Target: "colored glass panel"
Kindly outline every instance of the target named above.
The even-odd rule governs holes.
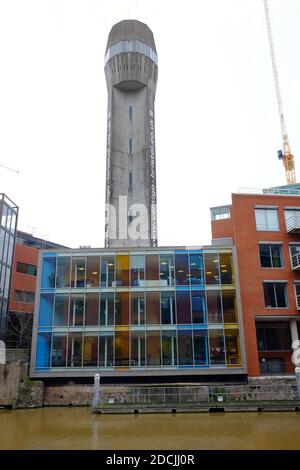
[[[147,355],[147,365],[150,366],[159,366],[161,363],[161,350],[160,331],[158,330],[156,331],[147,331],[146,335]]]
[[[190,324],[191,322],[191,314],[190,295],[190,291],[176,291],[176,301],[177,319],[177,323],[180,324]]]
[[[205,266],[206,284],[210,285],[211,284],[219,284],[220,282],[219,269],[219,258],[218,253],[205,253]]]
[[[162,364],[165,365],[169,366],[173,366],[177,365],[177,340],[176,331],[164,331],[166,330],[162,331]]]
[[[185,329],[187,330],[178,330],[178,361],[179,365],[186,366],[192,366],[193,364],[193,343],[192,330],[191,330]]]
[[[114,299],[114,294],[112,293],[101,293],[100,300],[100,325],[113,325],[114,323],[114,312],[115,308]]]
[[[208,322],[211,323],[222,323],[223,319],[222,317],[222,313],[221,296],[220,291],[216,290],[214,291],[207,291],[206,296],[207,294],[207,310]]]
[[[140,367],[145,366],[146,356],[146,348],[145,331],[141,332],[132,332],[131,337],[131,358],[130,365],[133,367]]]
[[[222,291],[222,299],[223,311],[224,323],[236,323],[237,321],[237,313],[236,300],[236,296],[235,291]]]
[[[131,297],[131,324],[136,325],[141,325],[145,324],[145,293],[143,292],[132,292]]]
[[[92,366],[97,366],[98,358],[98,337],[97,332],[93,334],[89,333],[84,336],[83,358],[83,366],[91,367]]]
[[[56,287],[59,288],[69,287],[70,285],[70,277],[71,261],[71,257],[69,256],[59,257],[57,259],[57,264],[56,283]]]
[[[40,300],[39,313],[39,326],[51,326],[52,324],[53,307],[54,301],[54,295],[52,294],[41,294]]]
[[[175,252],[175,269],[176,281],[176,285],[189,285],[189,276],[190,278],[189,269],[188,256],[187,252],[184,254]]]
[[[190,281],[191,285],[203,285],[204,283],[204,267],[203,254],[201,253],[191,253],[191,251],[189,255],[190,277]]]
[[[54,288],[55,286],[55,279],[56,261],[56,257],[46,258],[46,256],[43,260],[42,277],[41,287],[44,288]]]
[[[97,287],[99,286],[100,274],[100,256],[88,256],[87,259],[86,283],[86,287]]]
[[[227,365],[234,366],[240,365],[241,363],[240,345],[239,338],[239,330],[237,329],[226,329],[225,332],[226,358],[227,356]]]
[[[127,292],[118,292],[116,293],[115,314],[115,324],[118,325],[128,325],[129,323],[129,293]]]
[[[145,269],[145,259],[144,255],[132,255],[131,258],[131,286],[135,287],[144,285]]]
[[[129,365],[129,332],[127,331],[116,331],[115,334],[115,366],[118,367],[128,367]]]
[[[191,293],[192,309],[192,320],[193,324],[204,323],[206,319],[205,316],[205,291],[192,291]]]
[[[220,252],[219,257],[220,255],[220,269],[221,283],[226,285],[226,284],[230,285],[234,284],[233,266],[232,253],[230,252]]]
[[[163,286],[173,286],[175,283],[175,271],[174,256],[171,254],[167,254],[165,255],[160,255],[160,285]]]
[[[160,324],[160,299],[159,292],[146,292],[146,318],[147,324]]]
[[[146,264],[146,275],[147,285],[155,285],[159,283],[153,281],[159,281],[160,278],[159,273],[159,256],[155,254],[153,255],[148,254],[145,256]]]
[[[99,309],[99,294],[97,293],[87,293],[86,295],[85,312],[85,325],[98,325]]]
[[[175,324],[176,322],[175,300],[175,292],[173,291],[162,291],[161,294],[161,323],[164,324]]]
[[[128,287],[129,285],[129,256],[127,255],[117,255],[116,260],[116,284],[117,286]]]
[[[69,308],[69,295],[67,294],[56,294],[55,298],[54,317],[54,322],[53,322],[55,326],[67,326],[68,324]]]

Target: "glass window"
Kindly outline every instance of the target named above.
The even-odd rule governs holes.
[[[192,366],[193,364],[193,345],[192,330],[178,330],[178,361],[179,365],[186,366]]]
[[[223,311],[224,323],[237,323],[237,313],[236,300],[236,296],[235,291],[222,291],[222,297]]]
[[[114,365],[114,335],[111,331],[111,333],[100,333],[99,340],[99,366],[102,367],[113,367]]]
[[[282,258],[282,246],[277,244],[273,245],[274,244],[260,244],[259,247],[260,259],[260,263],[262,268],[281,268],[283,267]]]
[[[56,287],[58,288],[69,287],[70,285],[70,275],[71,257],[69,256],[66,256],[62,257],[58,257],[57,260],[57,266],[56,283]]]
[[[101,256],[101,287],[113,287],[115,284],[115,263],[114,256]]]
[[[175,300],[175,292],[171,291],[161,291],[161,300],[160,298],[161,306],[161,323],[164,324],[176,324]]]
[[[54,322],[53,322],[55,326],[66,326],[68,325],[69,305],[69,295],[67,294],[56,294],[55,298],[54,317]]]
[[[115,313],[115,324],[118,325],[128,325],[129,323],[129,293],[127,292],[116,292]]]
[[[75,258],[72,258],[72,270],[71,287],[74,287],[81,288],[85,286],[85,269],[86,271],[85,263],[85,259],[84,257],[78,258],[73,257]]]
[[[8,252],[7,259],[7,264],[10,265],[12,264],[12,259],[14,243],[14,237],[10,235],[9,240]]]
[[[132,121],[133,114],[132,110],[133,112],[133,110],[132,106],[129,106],[129,120]]]
[[[133,367],[138,367],[145,366],[146,352],[146,351],[145,331],[141,332],[132,332],[131,335],[131,360],[130,365]]]
[[[87,264],[86,283],[86,287],[99,287],[99,282],[100,274],[99,276],[100,266],[100,257],[98,256],[88,256],[87,259]]]
[[[20,262],[17,262],[16,271],[20,273],[29,275],[36,276],[37,271],[37,267],[34,265],[32,265]]]
[[[176,291],[176,299],[177,319],[177,323],[180,324],[190,324],[191,322],[191,314],[190,295],[190,291]]]
[[[163,365],[172,366],[176,366],[177,364],[177,344],[176,331],[169,330],[171,331],[165,330],[167,331],[162,331],[162,363]]]
[[[288,322],[268,322],[267,326],[263,324],[261,325],[257,324],[256,328],[257,334],[258,351],[291,351],[291,345],[292,343],[290,330],[290,326]]]
[[[145,256],[146,264],[146,275],[147,285],[157,285],[160,278],[159,275],[159,256],[155,254],[153,255],[147,255]]]
[[[132,292],[131,297],[131,324],[136,325],[141,325],[145,324],[145,293],[143,292]]]
[[[98,358],[98,337],[97,333],[86,333],[84,336],[83,358],[83,366],[89,367],[93,366],[97,366]]]
[[[265,304],[265,308],[286,308],[288,307],[286,287],[286,282],[278,282],[274,283],[270,282],[264,282],[263,285]]]
[[[285,367],[284,358],[261,358],[259,359],[260,363],[260,373],[263,374],[267,373],[268,374],[278,374],[285,373]]]
[[[192,291],[191,293],[192,307],[192,320],[194,324],[200,323],[204,323],[206,321],[205,314],[205,292],[203,291]]]
[[[221,330],[215,329],[217,330],[209,330],[209,335],[210,357],[210,361],[212,365],[217,365],[215,364],[221,365],[225,364],[224,338],[223,330],[219,329]]]
[[[49,333],[39,333],[37,337],[37,341],[36,362],[36,367],[37,369],[42,368],[49,368],[50,364],[50,358],[51,338],[51,334]]]
[[[4,293],[4,298],[8,298],[9,297],[10,277],[11,273],[11,269],[7,267],[6,270],[5,278]],[[31,292],[18,291],[24,295],[24,300],[25,302],[34,303],[35,294]]]
[[[0,260],[3,261],[3,256],[2,256],[4,244],[5,235],[5,231],[2,229],[0,229]]]
[[[161,364],[161,348],[160,335],[160,331],[147,331],[146,334],[147,356],[147,365],[150,366],[156,366]]]
[[[145,260],[144,255],[132,255],[130,260],[131,262],[131,286],[140,286],[144,285],[145,264]]]
[[[39,326],[51,326],[52,324],[53,309],[54,299],[54,295],[52,294],[41,294],[40,300],[39,311]]]
[[[208,362],[208,335],[207,330],[194,330],[193,340],[194,342],[194,351],[195,365],[206,365]]]
[[[218,253],[214,253],[212,252],[210,253],[205,253],[205,266],[206,280],[206,284],[210,285],[211,284],[218,284],[220,283],[219,272],[219,258]]]
[[[129,365],[129,331],[116,331],[115,334],[115,366],[120,367],[128,367]]]
[[[99,294],[97,293],[87,293],[86,296],[85,317],[85,325],[98,325],[99,307]]]
[[[256,208],[255,211],[256,225],[256,229],[259,231],[279,231],[279,229],[278,214],[277,209],[263,208]]]
[[[132,138],[129,138],[128,148],[129,150],[129,154],[132,154],[132,147],[133,149],[132,142]]]
[[[119,286],[128,287],[129,285],[129,256],[127,255],[117,255],[116,260],[116,285]]]
[[[146,292],[146,312],[147,324],[160,324],[160,299],[159,292]]]
[[[70,314],[69,325],[72,326],[83,326],[84,310],[84,295],[71,294],[70,301]]]
[[[7,222],[8,207],[4,204],[2,206],[2,210],[1,225],[5,228],[6,228]]]
[[[100,325],[113,325],[114,323],[114,294],[112,293],[101,293],[100,302]]]
[[[68,340],[68,347],[67,366],[70,367],[81,367],[82,365],[82,342],[83,344],[82,337],[82,333],[69,333]]]
[[[7,233],[6,233],[4,246],[3,255],[3,262],[9,264],[8,256],[8,252],[9,248],[10,238],[13,238]]]
[[[42,282],[41,284],[42,288],[54,288],[55,286],[55,276],[56,262],[56,258],[54,257],[44,257],[43,261],[42,276]]]
[[[14,293],[14,300],[18,302],[33,303],[34,303],[35,299],[35,295],[34,292],[24,291],[19,290],[15,290]],[[6,275],[6,280],[9,279],[9,271],[7,268]],[[6,293],[4,291],[4,297],[7,297]]]
[[[160,255],[160,285],[163,286],[173,286],[175,283],[175,281],[174,258],[172,254],[168,254],[170,255]]]
[[[220,268],[221,284],[227,285],[233,285],[234,283],[233,265],[232,254],[231,252],[221,252],[219,253],[220,261]]]
[[[185,253],[181,253],[175,252],[175,264],[176,280],[176,284],[179,285],[189,285],[189,280],[190,276],[189,271],[188,256],[187,252]]]
[[[203,254],[199,253],[191,253],[191,251],[189,255],[190,275],[190,279],[191,285],[203,285],[204,283],[204,267]]]
[[[63,334],[58,333],[54,333],[53,335],[52,348],[51,366],[54,367],[66,367],[67,342],[67,336]]]
[[[207,298],[207,308],[208,322],[211,323],[221,323],[223,322],[222,313],[221,296],[220,291],[215,290],[217,291],[208,291],[206,292]]]
[[[239,339],[239,330],[237,329],[226,329],[225,332],[226,355],[227,359],[227,365],[232,366],[242,365],[241,364],[240,346]]]

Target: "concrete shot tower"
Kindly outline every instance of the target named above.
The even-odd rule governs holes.
[[[155,129],[154,118],[154,105],[158,70],[156,49],[153,35],[148,26],[136,20],[124,20],[113,26],[109,34],[105,57],[105,71],[108,94],[107,139],[106,198],[105,247],[140,247],[157,246],[156,209]]]

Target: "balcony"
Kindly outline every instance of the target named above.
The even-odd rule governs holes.
[[[296,292],[296,302],[297,310],[300,310],[300,296],[299,293],[298,295],[296,290]]]
[[[300,233],[300,215],[295,215],[293,216],[292,216],[286,220],[286,225],[287,233]]]
[[[292,264],[292,269],[293,271],[297,271],[300,270],[300,253],[298,253],[294,254],[291,258]]]

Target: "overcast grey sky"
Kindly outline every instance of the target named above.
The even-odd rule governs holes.
[[[0,162],[20,169],[19,175],[0,168],[0,192],[4,192],[20,206],[19,228],[72,247],[81,245],[104,246],[104,232],[107,94],[103,66],[103,61],[108,33],[113,24],[123,19],[137,19],[148,24],[154,34],[159,62],[159,74],[156,98],[156,142],[159,245],[198,245],[210,243],[210,220],[209,207],[229,203],[231,193],[240,188],[257,188],[286,184],[282,162],[277,160],[277,150],[281,148],[281,137],[262,0],[106,0],[0,0]],[[283,100],[291,148],[295,156],[296,173],[300,178],[300,74],[299,57],[300,35],[300,0],[270,0],[270,4]]]

